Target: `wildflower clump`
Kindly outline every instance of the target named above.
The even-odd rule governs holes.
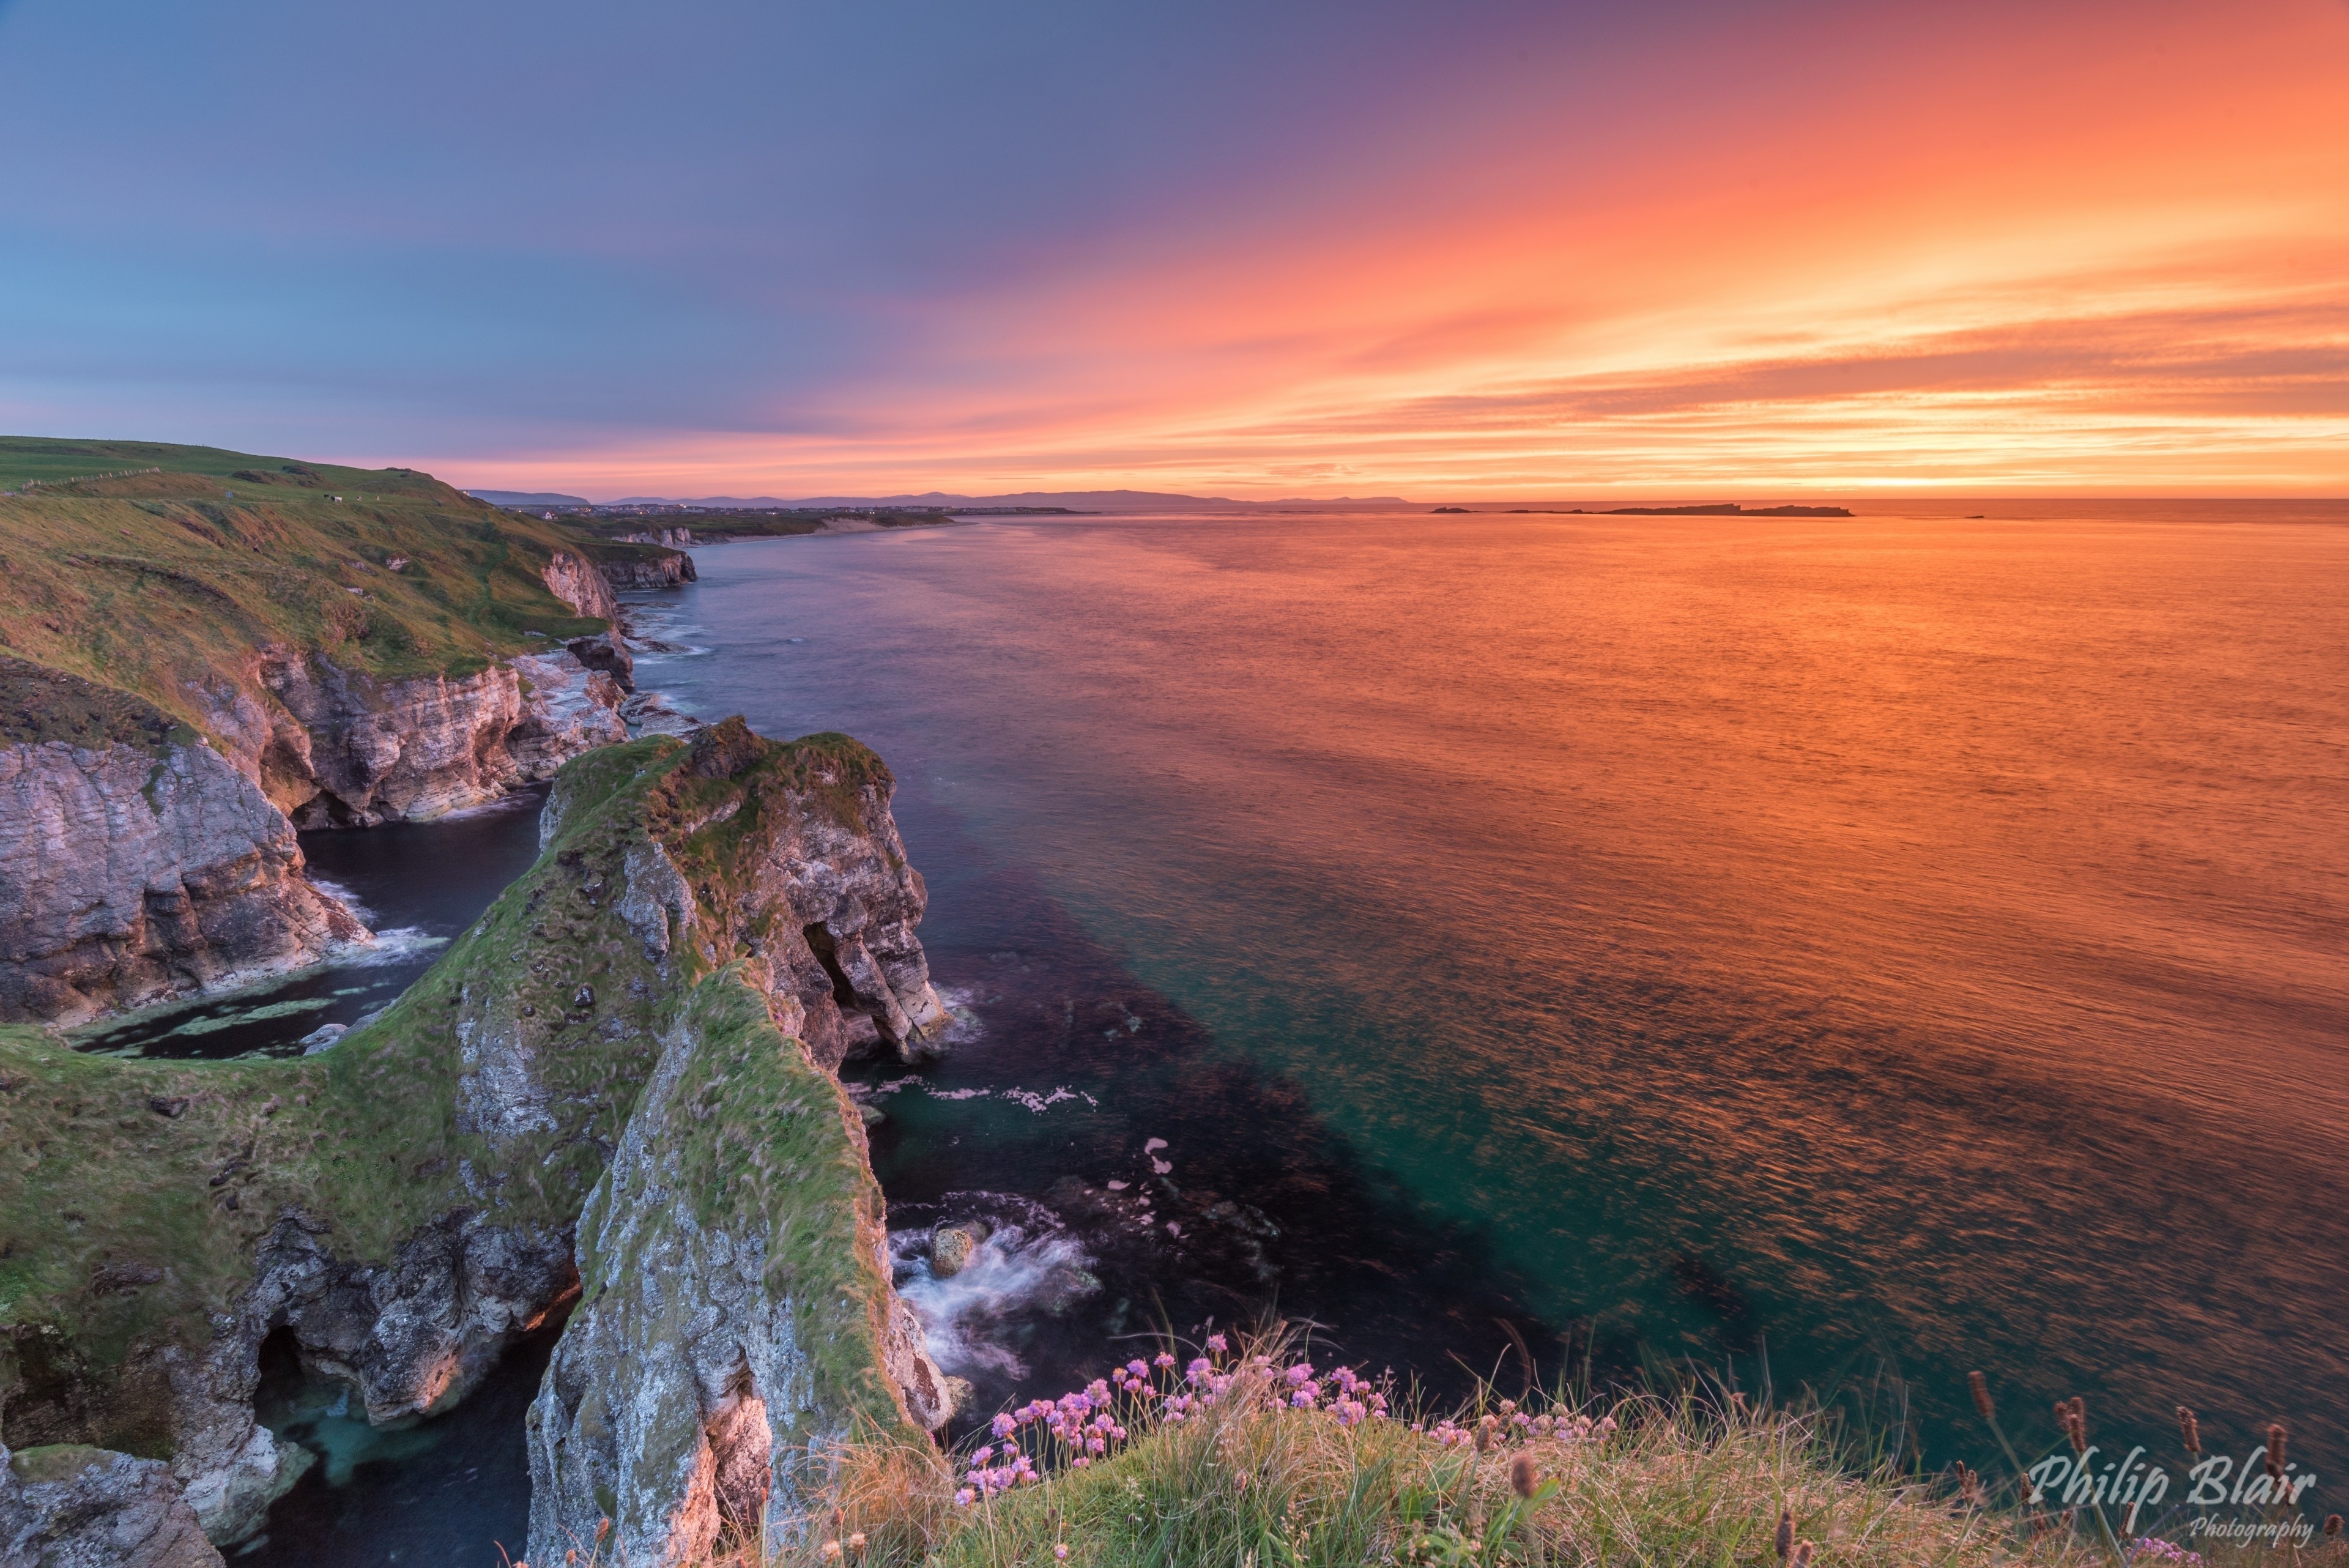
[[[1234,1355],[1225,1336],[1216,1334],[1206,1341],[1206,1353],[1182,1365],[1172,1352],[1131,1361],[1107,1376],[1054,1399],[1037,1399],[993,1417],[988,1440],[972,1451],[954,1501],[966,1509],[1017,1489],[1035,1485],[1055,1470],[1082,1471],[1111,1457],[1138,1435],[1161,1427],[1180,1427],[1215,1407],[1313,1413],[1344,1428],[1389,1416],[1388,1390],[1345,1366],[1320,1371],[1303,1357],[1286,1365],[1266,1353]]]

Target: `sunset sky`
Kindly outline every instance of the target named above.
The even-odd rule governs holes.
[[[0,0],[0,428],[12,433],[146,437],[427,469],[461,483],[620,496],[1138,487],[1257,498],[1399,493],[1417,498],[1958,493],[2349,494],[2349,3],[2060,5],[1344,4],[584,3]]]

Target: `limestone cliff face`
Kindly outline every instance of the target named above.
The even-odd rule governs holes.
[[[303,965],[369,934],[347,909],[303,878],[304,859],[287,819],[222,754],[191,737],[153,749],[126,742],[88,746],[60,741],[0,745],[0,1019],[80,1022],[101,1012],[203,989],[247,973]]]
[[[271,722],[254,764],[267,794],[300,826],[367,826],[389,821],[427,819],[496,799],[524,782],[549,776],[566,759],[590,748],[626,738],[618,710],[625,694],[609,673],[589,670],[567,649],[523,657],[465,677],[432,676],[383,682],[345,671],[325,659],[281,650],[265,655],[257,665],[258,681],[291,722]]]
[[[851,1435],[859,1417],[934,1429],[952,1414],[944,1380],[887,1282],[879,1198],[864,1168],[862,1129],[837,1086],[773,1030],[750,992],[724,977],[707,983],[677,1025],[579,1229],[584,1301],[567,1325],[527,1421],[533,1490],[529,1559],[554,1563],[594,1542],[600,1521],[613,1521],[607,1556],[647,1565],[701,1561],[727,1530],[782,1545],[820,1484],[828,1451]]]
[[[294,828],[427,818],[492,801],[592,748],[626,739],[619,682],[567,649],[552,649],[464,677],[377,681],[346,673],[324,659],[276,649],[257,659],[251,685],[191,689],[224,752],[136,698],[16,659],[0,670],[7,712],[0,715],[0,1019],[78,1023],[97,1015],[305,965],[369,935],[347,909],[307,883]],[[58,713],[82,713],[87,722],[62,724]]]
[[[603,575],[615,588],[650,588],[677,587],[698,579],[692,557],[680,551],[667,551],[627,559],[608,559],[600,564]]]
[[[555,552],[542,575],[550,592],[581,616],[613,621],[618,618],[617,607],[610,583],[604,574],[581,557],[567,553]]]
[[[221,1568],[223,1560],[204,1535],[164,1464],[82,1445],[42,1448],[14,1455],[0,1442],[0,1568]]]

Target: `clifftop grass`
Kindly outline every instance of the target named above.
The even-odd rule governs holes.
[[[0,541],[0,652],[140,696],[168,716],[202,727],[203,706],[190,684],[232,684],[264,644],[321,651],[344,669],[384,678],[476,672],[492,661],[602,628],[549,594],[541,573],[558,551],[594,560],[615,547],[554,523],[495,509],[414,470],[363,471],[193,447],[0,438],[1,489]]]
[[[965,1469],[1004,1467],[1002,1426],[978,1440],[990,1447],[952,1458],[876,1433],[842,1450],[828,1495],[782,1539],[736,1542],[698,1568],[1355,1568],[1372,1563],[1405,1568],[2119,1568],[2085,1517],[1971,1500],[1950,1479],[1907,1472],[1855,1449],[1838,1422],[1816,1408],[1761,1408],[1709,1397],[1506,1401],[1492,1388],[1443,1419],[1401,1407],[1393,1417],[1349,1416],[1326,1398],[1299,1409],[1280,1356],[1253,1371],[1245,1356],[1217,1360],[1230,1378],[1213,1404],[1195,1400],[1171,1420],[1162,1394],[1203,1384],[1154,1373],[1155,1391],[1139,1397],[1111,1391],[1105,1408],[1117,1431],[1079,1469],[1068,1446],[1040,1442],[1040,1423],[1020,1421],[1012,1433],[1026,1453],[1057,1455],[1036,1480],[982,1496]],[[2344,1542],[2322,1537],[2307,1551],[2217,1548],[2212,1563],[2336,1568],[2349,1561]],[[2195,1551],[2182,1511],[2138,1527]],[[2161,1568],[2200,1568],[2199,1561],[2154,1552],[2140,1560]],[[621,1568],[617,1562],[583,1553],[580,1568]]]
[[[193,740],[194,731],[141,699],[21,659],[0,654],[0,742],[42,743],[55,742],[89,749],[112,742],[124,742],[159,754],[169,745]]]

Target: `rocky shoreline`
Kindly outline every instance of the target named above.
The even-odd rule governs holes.
[[[201,727],[145,700],[28,659],[5,660],[15,726],[0,749],[0,845],[10,880],[0,973],[0,1561],[208,1564],[253,1534],[310,1458],[259,1424],[254,1407],[264,1342],[290,1337],[306,1371],[349,1384],[372,1423],[409,1422],[460,1401],[516,1335],[570,1314],[530,1423],[533,1559],[610,1521],[629,1552],[652,1560],[709,1543],[721,1527],[781,1526],[829,1446],[862,1422],[917,1434],[944,1425],[956,1398],[889,1282],[881,1209],[858,1116],[833,1072],[852,1054],[934,1050],[946,1024],[915,929],[926,898],[890,817],[887,768],[844,736],[779,743],[636,698],[614,587],[691,580],[689,556],[639,547],[654,563],[553,554],[545,590],[603,629],[464,670],[387,680],[312,648],[258,643],[234,673],[190,682]],[[97,1058],[65,1049],[46,1028],[309,963],[369,936],[354,914],[306,879],[295,829],[430,819],[553,775],[537,864],[391,1008],[305,1058],[196,1064]]]

